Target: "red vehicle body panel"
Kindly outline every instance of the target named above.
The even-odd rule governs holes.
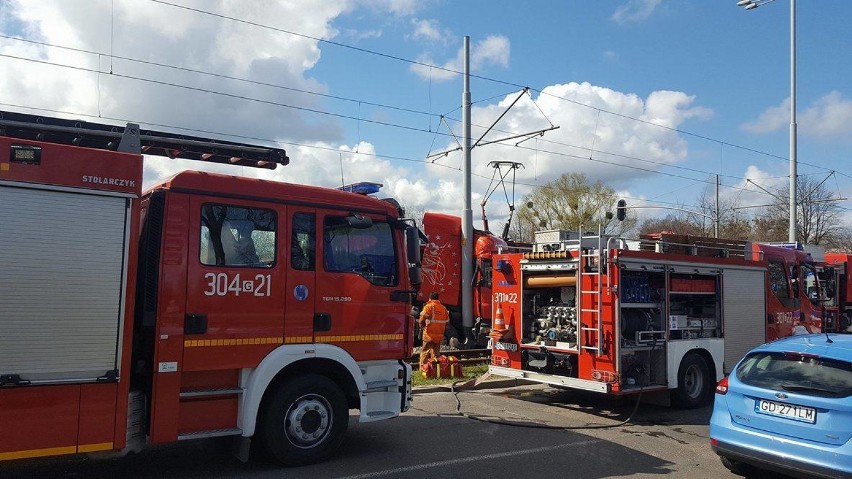
[[[320,342],[340,345],[357,361],[402,358],[409,350],[410,320],[405,303],[387,301],[390,293],[403,285],[378,287],[352,272],[332,272],[323,267],[323,218],[327,215],[339,217],[356,211],[377,221],[395,216],[395,208],[388,203],[373,198],[311,186],[288,184],[199,172],[183,172],[155,189],[166,192],[165,218],[158,312],[156,363],[182,363],[182,375],[155,372],[151,436],[152,443],[172,442],[182,433],[236,427],[238,400],[221,396],[207,399],[180,398],[180,392],[215,387],[237,387],[239,369],[254,367],[271,351],[281,345]],[[271,267],[262,269],[242,266],[208,266],[201,263],[198,237],[201,207],[206,204],[221,204],[274,211],[278,227],[275,264]],[[296,212],[317,214],[316,271],[299,271],[293,268],[286,253],[292,250],[289,218]],[[262,297],[251,294],[211,294],[211,280],[222,281],[227,285],[239,278],[239,283],[263,284],[268,293]],[[201,334],[184,334],[184,317],[194,313],[206,315],[208,328]],[[322,311],[332,318],[330,331],[314,334],[314,313]],[[307,300],[311,307],[294,298],[294,287],[305,284],[310,292]],[[406,271],[401,259],[396,271]]]
[[[128,405],[129,379],[110,384],[43,385],[0,390],[0,422],[5,430],[19,431],[13,435],[0,435],[0,460],[81,452],[89,452],[124,448],[126,440],[126,416]],[[139,211],[142,177],[142,156],[139,155],[0,137],[0,180],[75,189],[82,192],[93,190],[129,194],[135,196],[130,201],[130,238],[138,236]],[[129,378],[133,327],[133,308],[128,305],[134,304],[137,255],[136,241],[129,241],[127,283],[121,345],[123,352],[119,372],[120,378]],[[11,145],[21,146],[27,145],[41,147],[40,164],[20,164],[9,161]]]
[[[602,285],[596,285],[598,276],[594,274],[575,274],[578,291],[592,292],[600,291],[602,349],[600,355],[581,348],[561,349],[557,346],[548,346],[548,351],[576,357],[576,371],[573,377],[582,380],[608,383],[607,390],[614,394],[623,394],[616,362],[621,348],[615,336],[617,312],[616,297],[621,288],[623,270],[615,265],[624,260],[641,260],[638,264],[660,265],[658,271],[666,271],[665,261],[679,264],[700,261],[701,265],[716,264],[727,267],[765,268],[767,294],[766,311],[766,341],[799,333],[793,329],[798,326],[806,328],[808,332],[820,332],[822,309],[808,299],[804,287],[800,287],[797,296],[793,297],[792,280],[803,281],[796,276],[791,279],[791,272],[799,274],[803,264],[813,264],[803,252],[774,246],[754,245],[752,259],[728,257],[699,257],[683,254],[633,250],[608,250],[611,264],[601,276]],[[522,356],[523,350],[538,351],[542,349],[538,344],[523,344],[522,337],[523,292],[527,290],[526,277],[522,272],[522,262],[536,263],[537,259],[525,259],[523,253],[494,254],[493,293],[494,308],[501,308],[508,329],[492,350],[492,366],[523,370]],[[595,344],[597,340],[597,316],[591,312],[597,310],[597,295],[585,293],[579,295],[577,308],[579,344]],[[669,291],[693,293],[717,293],[717,280],[707,278],[687,279],[680,278],[668,285]],[[783,292],[792,296],[783,302],[770,289],[768,269],[771,261],[780,262],[787,276],[783,277]],[[562,258],[558,262],[566,263],[580,259],[580,252],[575,250],[538,253],[543,267],[549,258]],[[539,269],[533,276],[541,281],[553,281],[552,286],[572,286],[576,283],[564,283],[566,273],[555,272],[550,277]],[[576,267],[583,269],[583,259]]]
[[[323,188],[187,171],[154,188],[165,195],[161,243],[154,246],[159,253],[156,318],[153,334],[153,370],[150,401],[149,436],[151,444],[175,441],[181,433],[237,428],[239,396],[180,397],[183,391],[238,388],[241,368],[254,368],[271,351],[280,345],[318,342],[338,345],[357,361],[399,359],[410,355],[414,327],[410,319],[410,302],[389,299],[393,291],[410,289],[405,253],[395,251],[396,282],[379,286],[354,273],[326,271],[323,267],[323,215],[345,216],[354,212],[382,222],[398,218],[396,206],[374,198]],[[121,357],[118,380],[101,383],[37,385],[0,388],[0,426],[7,434],[0,434],[0,460],[124,449],[126,442],[134,335],[136,283],[141,218],[148,212],[152,193],[142,196],[142,155],[0,137],[0,182],[45,185],[65,191],[102,191],[129,196],[130,219],[124,304],[120,341]],[[276,264],[266,269],[243,267],[212,267],[203,265],[199,258],[200,207],[208,201],[274,210],[278,219]],[[289,219],[294,212],[317,213],[317,271],[296,271],[290,264],[291,237]],[[238,279],[268,286],[264,296],[206,294],[211,276]],[[40,165],[23,164],[10,162],[10,145],[41,147]],[[187,313],[206,314],[207,330],[198,334],[186,334]],[[331,329],[314,335],[314,312],[328,313],[332,319]],[[293,298],[295,286],[307,286],[309,307]],[[397,249],[404,245],[404,234],[400,228],[390,228]]]
[[[416,297],[420,303],[426,303],[431,292],[438,292],[442,303],[460,315],[461,297],[462,243],[461,219],[457,216],[428,212],[423,217],[423,229],[430,240],[423,252],[422,262],[423,266],[423,282]],[[473,315],[490,322],[492,318],[491,284],[488,280],[492,264],[492,257],[499,248],[507,249],[507,245],[505,241],[486,231],[474,230],[474,270],[476,274],[473,281]]]

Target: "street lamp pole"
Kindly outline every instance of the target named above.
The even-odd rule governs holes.
[[[796,88],[796,0],[790,0],[790,108],[791,112],[790,129],[790,152],[789,156],[790,168],[789,219],[788,241],[794,244],[797,240],[797,206],[796,202],[797,166],[797,157]],[[736,4],[750,10],[775,0],[741,0]]]
[[[790,127],[790,212],[788,242],[795,243],[797,240],[797,207],[796,203],[797,171],[797,135],[796,112],[797,108],[796,99],[796,0],[790,0],[791,9],[790,14],[790,54],[791,58],[790,69],[790,90],[791,88],[790,101],[791,118]]]

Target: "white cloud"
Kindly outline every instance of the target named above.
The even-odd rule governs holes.
[[[662,2],[662,0],[630,0],[617,8],[611,17],[612,20],[620,24],[645,20],[651,16],[655,10]]]
[[[509,65],[511,45],[508,38],[498,35],[492,35],[471,46],[470,66],[472,71],[479,71],[489,65],[495,65],[506,69]],[[412,64],[410,70],[422,78],[438,82],[450,80],[456,76],[456,72],[462,72],[464,50],[460,47],[455,58],[442,64],[435,61],[427,54],[422,55],[417,59],[421,64]],[[422,64],[435,65],[441,67],[442,69],[428,67]]]
[[[780,105],[769,108],[762,112],[756,120],[744,124],[740,127],[745,131],[759,134],[763,134],[775,131],[790,123],[790,98],[783,101]]]
[[[842,94],[836,91],[832,91],[818,100],[801,114],[797,122],[801,122],[803,133],[819,137],[845,137],[852,133],[852,100],[843,98]]]
[[[602,55],[605,61],[610,62],[617,62],[619,58],[618,54],[614,51],[610,50],[605,50]]]
[[[548,86],[535,99],[537,106],[527,97],[522,98],[485,139],[491,140],[548,127],[549,123],[541,114],[539,107],[551,122],[561,128],[515,146],[519,139],[475,148],[472,154],[472,192],[486,192],[494,170],[487,165],[491,161],[513,161],[522,163],[525,168],[517,170],[516,203],[536,186],[550,181],[567,172],[585,173],[592,180],[599,179],[617,189],[626,189],[644,176],[649,176],[663,165],[676,164],[686,159],[688,152],[687,143],[673,128],[681,127],[687,119],[707,119],[713,111],[695,104],[695,98],[682,92],[662,91],[653,92],[646,98],[589,84],[573,82]],[[495,104],[473,107],[472,114],[473,129],[472,138],[477,139],[518,95],[513,93]],[[442,190],[442,194],[461,200],[461,175],[456,170],[435,167],[427,169],[430,179],[440,178],[453,182],[455,190]],[[488,214],[497,224],[504,219],[508,211],[502,196],[498,194],[488,204]],[[456,167],[460,164],[461,152],[436,160],[440,164]],[[446,211],[458,213],[460,201]],[[614,112],[624,116],[598,113],[597,109]],[[445,145],[449,150],[457,145],[449,140]],[[638,122],[624,117],[638,118],[645,122]]]
[[[388,12],[401,17],[415,14],[422,6],[423,1],[419,2],[416,0],[355,0],[355,3],[363,5],[379,12]]]
[[[438,160],[438,164],[399,163],[379,157],[381,145],[366,134],[360,145],[344,144],[344,125],[330,118],[315,119],[292,109],[131,80],[106,73],[100,75],[6,60],[0,62],[0,102],[27,101],[27,105],[97,115],[99,105],[103,115],[146,123],[158,123],[298,143],[307,146],[285,147],[293,161],[289,166],[273,171],[154,158],[145,161],[145,186],[188,168],[333,187],[340,185],[341,163],[345,182],[374,181],[386,184],[383,193],[417,209],[458,213],[463,203],[459,154]],[[549,126],[539,109],[560,129],[515,147],[513,141],[474,149],[474,203],[485,192],[493,172],[486,164],[493,160],[521,161],[526,168],[518,171],[517,201],[535,185],[549,181],[566,172],[578,171],[622,189],[646,172],[617,166],[626,164],[654,171],[658,166],[632,157],[673,165],[687,157],[687,142],[676,132],[653,124],[676,128],[688,120],[706,118],[711,112],[697,105],[695,98],[683,92],[656,91],[645,98],[585,83],[564,83],[545,87],[546,95],[536,95],[537,106],[528,98],[521,100],[488,137],[494,139],[509,132],[525,132]],[[116,37],[110,38],[110,3],[81,0],[45,0],[38,2],[7,2],[0,14],[3,31],[25,32],[26,37],[77,48],[108,52],[111,44],[117,54],[315,91],[327,91],[326,85],[310,76],[322,53],[317,41],[213,18],[147,2],[115,2]],[[192,1],[186,4],[263,24],[274,17],[276,26],[323,38],[338,36],[332,21],[355,8],[344,1],[247,3],[234,0]],[[324,105],[313,96],[115,60],[112,67],[116,74],[132,75],[291,105],[322,110]],[[5,53],[98,69],[97,56],[3,40],[0,49]],[[511,44],[504,36],[490,36],[472,47],[472,67],[476,70],[490,66],[509,67]],[[489,125],[515,97],[513,93],[497,103],[479,105],[473,109],[473,124]],[[499,194],[490,200],[488,214],[498,224],[508,211]],[[646,123],[598,112],[595,108],[643,119]],[[446,67],[461,70],[461,52]],[[102,60],[101,71],[109,72],[109,61]],[[483,133],[482,128],[473,128],[474,139]]]
[[[852,100],[846,99],[839,91],[832,91],[817,100],[803,111],[798,111],[797,122],[798,130],[801,134],[814,137],[831,138],[845,138],[852,133]],[[756,120],[741,125],[744,131],[760,134],[770,133],[788,127],[790,123],[790,99],[786,98],[780,105],[768,108]]]
[[[452,33],[448,30],[442,29],[437,20],[431,19],[417,19],[415,18],[411,20],[413,28],[413,33],[409,36],[415,40],[438,43],[447,44],[452,41]]]

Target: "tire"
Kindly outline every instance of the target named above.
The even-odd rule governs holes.
[[[323,376],[310,374],[289,380],[280,385],[264,408],[260,426],[260,437],[268,453],[276,460],[284,465],[297,466],[311,464],[323,461],[335,453],[341,444],[348,426],[348,407],[346,398],[340,388],[333,381]]]
[[[710,377],[709,369],[704,358],[697,354],[692,353],[686,355],[683,359],[680,365],[677,376],[678,382],[677,388],[672,393],[672,400],[675,405],[682,408],[690,409],[702,406],[707,403],[713,382]]]
[[[748,465],[735,460],[729,458],[725,456],[720,456],[720,459],[724,467],[728,469],[731,473],[742,476],[750,477],[756,473],[755,469]]]

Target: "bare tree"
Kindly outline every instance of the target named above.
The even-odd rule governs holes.
[[[565,173],[555,180],[539,187],[526,197],[517,212],[517,220],[513,229],[516,239],[523,241],[531,241],[534,232],[538,230],[559,229],[579,231],[581,227],[589,231],[597,231],[599,224],[604,233],[621,235],[631,230],[636,224],[636,217],[630,217],[622,222],[615,218],[616,203],[618,199],[613,188],[605,185],[599,181],[592,183],[581,173]]]
[[[796,235],[799,242],[809,244],[831,246],[843,243],[848,233],[848,228],[842,224],[842,208],[838,205],[836,196],[825,187],[825,180],[810,176],[802,176],[797,179],[797,220]],[[773,192],[778,202],[769,206],[755,217],[755,232],[758,240],[767,241],[784,241],[788,240],[789,204],[785,199],[789,197],[789,185],[784,185]]]
[[[698,236],[713,237],[715,233],[715,219],[717,208],[715,202],[715,195],[711,193],[711,187],[706,187],[699,197],[697,205],[680,205],[672,212],[662,217],[651,218],[644,220],[638,230],[642,233],[654,233],[664,231],[670,231],[674,233]],[[750,220],[739,206],[740,202],[735,198],[722,198],[718,208],[719,214],[719,237],[731,239],[748,239],[752,234]]]

